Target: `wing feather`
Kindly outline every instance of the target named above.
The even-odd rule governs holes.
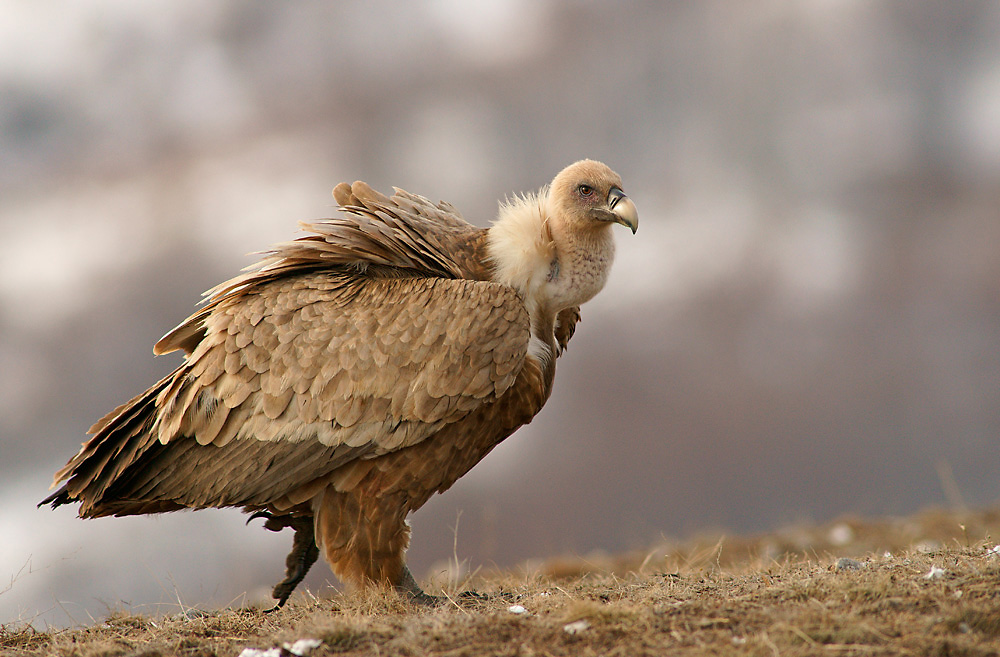
[[[92,515],[119,514],[193,506],[254,505],[291,492],[357,458],[369,458],[417,444],[443,426],[502,396],[514,381],[527,352],[529,330],[527,313],[515,291],[490,282],[454,279],[373,277],[334,271],[319,271],[259,287],[254,293],[264,304],[221,303],[205,321],[206,333],[183,367],[147,394],[147,416],[138,426],[126,412],[110,420],[88,444],[103,459],[98,465],[88,464],[90,481],[102,480],[101,494],[85,510]],[[282,347],[269,352],[241,335],[275,335]],[[112,440],[124,441],[129,458],[125,464],[99,445]],[[345,474],[344,486],[362,474]],[[63,475],[72,478],[82,470],[70,468]],[[86,489],[88,482],[75,482],[74,490]],[[99,500],[106,493],[109,502],[102,507]]]

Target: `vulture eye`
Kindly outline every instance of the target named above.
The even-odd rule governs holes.
[[[581,184],[578,188],[580,195],[584,197],[590,197],[594,194],[594,189],[590,186],[585,184]]]

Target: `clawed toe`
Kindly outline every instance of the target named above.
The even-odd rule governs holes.
[[[421,591],[415,593],[409,592],[401,592],[401,595],[410,602],[416,605],[424,607],[433,607],[442,605],[448,602],[448,597],[431,595]]]
[[[482,593],[472,590],[464,591],[458,594],[457,598],[464,600],[480,601],[481,602],[487,601],[492,598],[487,594]]]
[[[512,602],[516,599],[513,594],[504,592],[496,593],[484,593],[473,590],[468,590],[458,594],[455,598],[459,603],[471,605],[483,604],[500,600],[508,602]]]
[[[460,606],[475,606],[495,600],[499,598],[513,600],[511,594],[489,594],[470,590],[461,592],[455,595],[449,595],[437,596],[428,594],[422,591],[418,593],[406,592],[401,592],[409,600],[415,604],[423,606],[437,606],[449,603]]]
[[[311,518],[306,518],[288,515],[283,515],[277,516],[266,510],[260,510],[251,514],[245,523],[249,525],[251,521],[261,518],[265,519],[264,527],[270,531],[277,532],[290,527],[297,530],[305,523],[312,523]]]

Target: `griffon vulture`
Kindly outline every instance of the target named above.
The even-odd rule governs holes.
[[[546,189],[505,202],[489,230],[469,225],[454,208],[398,189],[390,199],[361,182],[339,184],[332,192],[343,216],[304,226],[311,234],[273,247],[257,265],[206,293],[205,305],[155,344],[154,354],[184,351],[184,363],[149,389],[109,413],[88,431],[94,435],[55,477],[56,492],[42,502],[55,506],[78,502],[80,517],[122,516],[214,507],[241,507],[274,532],[288,526],[296,530],[285,579],[272,592],[281,607],[321,551],[338,577],[356,586],[382,585],[423,601],[428,600],[403,561],[410,534],[406,516],[449,487],[520,426],[531,421],[550,395],[557,358],[572,335],[582,305],[604,286],[614,256],[613,223],[637,230],[637,208],[622,190],[621,178],[603,163],[583,159],[562,170]]]

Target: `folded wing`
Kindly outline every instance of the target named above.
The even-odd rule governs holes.
[[[180,369],[94,426],[97,433],[55,478],[67,484],[48,500],[58,503],[81,499],[81,515],[122,515],[193,507],[262,505],[353,460],[378,456],[414,445],[482,405],[493,402],[509,388],[523,365],[529,339],[528,316],[518,296],[508,288],[484,281],[355,273],[325,270],[274,280],[217,303],[203,321],[202,338]]]

